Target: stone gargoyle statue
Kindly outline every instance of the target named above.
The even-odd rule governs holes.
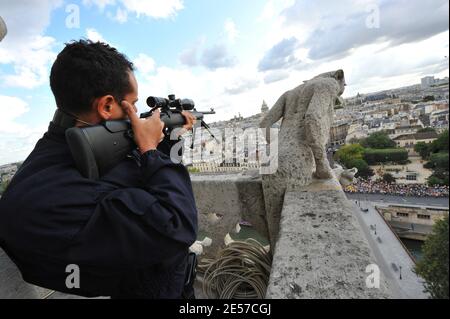
[[[338,70],[321,74],[293,89],[284,93],[260,123],[260,127],[268,129],[282,118],[281,126],[278,137],[278,168],[275,174],[262,175],[263,187],[269,232],[272,246],[276,241],[285,192],[291,190],[305,186],[312,182],[313,177],[320,179],[331,179],[333,175],[326,153],[326,146],[328,142],[333,121],[335,106],[343,100],[339,97],[343,94],[345,87],[344,70]]]
[[[333,170],[342,187],[344,188],[356,182],[355,176],[358,172],[357,168],[348,169],[344,169],[341,165],[335,164],[335,166]]]
[[[6,35],[7,33],[7,28],[5,23],[1,16],[0,17],[0,40],[1,42]]]

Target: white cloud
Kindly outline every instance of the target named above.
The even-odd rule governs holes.
[[[230,18],[225,21],[225,25],[224,27],[226,35],[228,39],[231,43],[234,43],[236,39],[237,39],[239,35],[239,31],[238,31],[234,21]]]
[[[233,83],[225,88],[224,92],[227,94],[234,95],[238,95],[240,94],[256,88],[258,87],[260,83],[259,79],[258,79],[251,77],[238,77]]]
[[[117,8],[115,17],[113,18],[117,21],[122,24],[123,23],[127,22],[128,18],[128,14],[127,11],[121,8]]]
[[[32,129],[27,129],[19,131],[16,133],[4,133],[0,132],[0,165],[6,164],[14,162],[23,161],[30,153],[33,149],[38,140],[42,137],[46,130],[46,126],[43,126]]]
[[[394,1],[376,0],[345,0],[339,1],[319,0],[315,1],[301,0],[269,0],[257,22],[271,26],[260,42],[265,43],[259,49],[260,71],[265,71],[265,84],[274,84],[285,83],[286,89],[298,79],[304,80],[320,72],[344,68],[348,84],[345,95],[349,96],[361,92],[369,92],[418,83],[423,75],[445,76],[448,72],[448,48],[448,1],[434,0],[430,3],[417,0],[398,0]],[[380,29],[367,29],[366,20],[375,4],[380,11]],[[296,46],[280,45],[281,40],[295,38],[299,41]],[[303,63],[289,63],[299,61]]]
[[[155,63],[154,59],[147,55],[142,53],[140,53],[134,60],[133,62],[138,72],[139,72],[144,75],[148,75],[154,71],[155,69]]]
[[[49,67],[56,57],[56,53],[52,50],[56,42],[54,38],[43,36],[35,36],[27,46],[20,46],[13,52],[10,50],[0,48],[0,64],[2,61],[2,57],[4,58],[3,62],[9,63],[13,66],[14,74],[6,74],[2,76],[5,85],[11,87],[21,87],[31,89],[47,83],[49,74]]]
[[[191,67],[197,66],[198,64],[198,51],[199,51],[197,46],[193,46],[193,47],[183,50],[179,56],[179,61],[184,65]]]
[[[448,31],[422,41],[421,42],[405,44],[393,47],[388,47],[384,44],[373,44],[361,47],[353,53],[350,57],[342,59],[340,64],[346,71],[346,77],[348,85],[346,95],[352,95],[358,92],[371,92],[405,85],[418,84],[420,78],[426,75],[438,75],[448,70],[448,61],[445,57],[448,53],[448,39],[449,35]],[[434,48],[426,51],[422,48]]]
[[[31,128],[26,125],[18,123],[17,120],[30,109],[27,102],[17,97],[11,96],[0,95],[0,114],[3,114],[0,118],[0,165],[22,160],[30,153],[36,142],[42,135],[45,131],[45,127],[42,126]]]
[[[89,7],[93,5],[97,6],[101,11],[104,11],[105,7],[109,5],[114,5],[116,1],[114,0],[83,0],[82,3],[87,6]]]
[[[222,68],[229,68],[235,66],[237,63],[237,57],[229,55],[227,46],[221,44],[217,44],[204,50],[200,61],[203,66],[211,70],[216,70]]]
[[[17,118],[29,111],[28,103],[21,99],[17,97],[8,96],[0,95],[0,114],[3,114],[0,117],[0,133],[15,133],[20,131],[24,129],[24,125],[19,124],[15,122]]]
[[[62,5],[62,0],[47,0],[35,1],[17,0],[15,1],[0,1],[0,13],[8,26],[8,33],[0,45],[0,87],[16,87],[30,89],[47,84],[49,76],[50,67],[56,56],[55,48],[58,44],[54,38],[43,35],[50,22],[50,16],[52,11]],[[32,149],[37,141],[46,130],[46,125],[37,124],[33,127],[20,123],[20,117],[27,113],[31,107],[37,107],[33,104],[29,104],[19,97],[2,94],[0,98],[0,165],[24,159]],[[4,69],[4,64],[10,67]]]
[[[261,71],[277,70],[282,69],[286,69],[298,66],[301,62],[296,55],[296,50],[300,47],[300,43],[294,36],[288,39],[284,39],[278,43],[272,48],[268,51],[258,65],[258,69]]]
[[[225,44],[225,33],[220,34],[220,40],[210,46],[206,46],[207,41],[205,35],[196,40],[194,44],[184,50],[179,54],[178,59],[181,64],[188,67],[192,67],[201,66],[212,71],[223,68],[231,68],[238,64],[238,58],[234,55],[230,54],[229,49],[229,45]],[[228,40],[232,41],[228,37]]]
[[[114,16],[110,14],[108,16],[121,23],[127,22],[128,14],[135,14],[138,18],[141,16],[147,16],[155,19],[164,18],[169,18],[175,16],[177,12],[184,8],[183,1],[181,0],[83,0],[83,4],[89,7],[93,5],[97,6],[101,12],[105,11],[111,6],[117,6],[117,10]]]
[[[279,96],[286,90],[298,85],[297,81],[301,83],[300,79],[292,79],[291,83],[281,81],[268,85],[264,85],[262,74],[257,71],[256,65],[240,64],[230,68],[221,68],[213,71],[206,69],[201,69],[158,67],[152,75],[146,77],[137,74],[139,86],[140,101],[145,101],[149,95],[165,97],[169,94],[175,94],[180,98],[190,98],[194,100],[198,110],[208,110],[213,106],[218,114],[207,117],[206,121],[210,122],[228,119],[240,113],[244,116],[249,116],[259,112],[262,100],[266,99],[269,103],[274,103]],[[141,113],[149,108],[139,101],[139,108]]]
[[[286,79],[290,76],[290,73],[286,71],[282,70],[275,70],[270,72],[264,77],[264,81],[267,85],[268,84],[280,81]]]
[[[88,28],[87,30],[86,28],[86,35],[88,39],[94,42],[101,42],[108,43],[103,37],[96,29],[92,28]]]
[[[0,65],[5,64],[12,66],[13,72],[4,73],[0,74],[3,85],[10,86],[28,88],[34,88],[48,82],[49,66],[55,58],[56,54],[53,50],[56,45],[56,41],[53,37],[43,36],[43,33],[50,21],[50,15],[51,11],[61,5],[61,0],[26,1],[20,0],[16,1],[2,2],[0,12],[8,27],[8,34],[1,43],[0,50]]]
[[[264,22],[272,20],[278,17],[278,16],[284,9],[293,5],[295,1],[296,0],[268,0],[265,5],[258,19],[259,22]]]
[[[148,16],[154,18],[166,18],[174,16],[176,12],[184,8],[182,0],[121,0],[122,4],[129,12],[134,13],[139,17],[141,15]]]
[[[372,0],[349,0],[333,1],[319,0],[315,1],[297,0],[292,6],[284,10],[282,14],[286,25],[307,30],[308,36],[304,45],[310,49],[309,56],[315,60],[326,58],[330,59],[350,54],[352,50],[364,45],[380,42],[384,42],[392,46],[420,41],[448,30],[448,15],[449,5],[447,0],[431,0],[427,1],[417,0],[380,1]],[[367,23],[370,19],[379,20],[379,23]]]

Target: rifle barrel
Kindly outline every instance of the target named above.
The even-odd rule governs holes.
[[[200,111],[196,111],[205,115],[212,115],[217,113],[214,111],[208,111],[204,112]]]

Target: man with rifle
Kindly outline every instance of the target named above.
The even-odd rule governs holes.
[[[138,90],[133,64],[115,49],[104,43],[81,40],[66,45],[53,64],[50,77],[50,85],[57,104],[57,112],[47,131],[17,172],[0,201],[0,245],[17,265],[25,281],[46,288],[87,297],[108,296],[115,298],[193,298],[192,280],[188,284],[185,278],[192,278],[193,262],[188,248],[195,242],[198,230],[196,205],[188,172],[184,166],[171,161],[168,152],[175,141],[168,140],[163,133],[164,125],[156,109],[148,119],[140,119],[136,113]],[[86,178],[78,169],[66,137],[66,131],[75,128],[94,127],[105,121],[130,120],[136,149],[97,179]],[[185,120],[184,129],[192,129],[196,119],[190,112],[181,112]]]

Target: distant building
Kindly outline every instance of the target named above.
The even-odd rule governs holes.
[[[269,108],[266,102],[264,100],[261,108],[261,113],[266,114],[269,110]]]
[[[368,135],[369,129],[367,125],[364,125],[360,123],[355,123],[350,125],[349,126],[349,127],[346,139],[346,143],[350,144],[351,143],[355,140],[359,140],[367,137]]]
[[[391,98],[387,93],[378,93],[380,94],[375,94],[366,96],[365,101],[366,102],[371,102],[380,101]]]
[[[439,124],[448,125],[449,121],[449,109],[445,109],[447,110],[443,110],[432,112],[430,115],[430,122],[433,126]]]
[[[421,85],[423,89],[429,88],[430,87],[435,84],[435,80],[434,76],[428,76],[421,79]]]
[[[425,114],[421,115],[419,115],[419,118],[421,122],[422,122],[425,127],[429,127],[431,125],[430,116],[431,115]]]
[[[337,146],[344,145],[346,141],[347,136],[350,126],[348,123],[340,123],[338,122],[333,125],[330,131],[330,136],[329,145],[333,147],[333,146]]]
[[[435,86],[444,85],[449,83],[449,79],[450,78],[446,77],[443,79],[435,79],[435,77],[433,76],[428,76],[421,79],[421,85],[422,89],[426,89]]]
[[[438,138],[438,134],[435,132],[421,132],[423,133],[418,133],[398,136],[397,138],[394,138],[394,140],[397,144],[398,147],[401,147],[407,149],[410,155],[418,155],[418,154],[414,152],[414,147],[417,143],[421,142],[424,143],[429,144],[436,140]]]
[[[414,134],[418,132],[418,130],[422,129],[424,127],[421,125],[410,125],[406,126],[399,126],[395,128],[395,134],[396,136],[408,134]]]
[[[432,226],[438,221],[443,219],[449,215],[449,210],[444,208],[439,208],[407,206],[391,205],[387,207],[376,207],[380,213],[396,232],[399,237],[404,238],[423,241],[427,238],[428,235],[432,233]]]

